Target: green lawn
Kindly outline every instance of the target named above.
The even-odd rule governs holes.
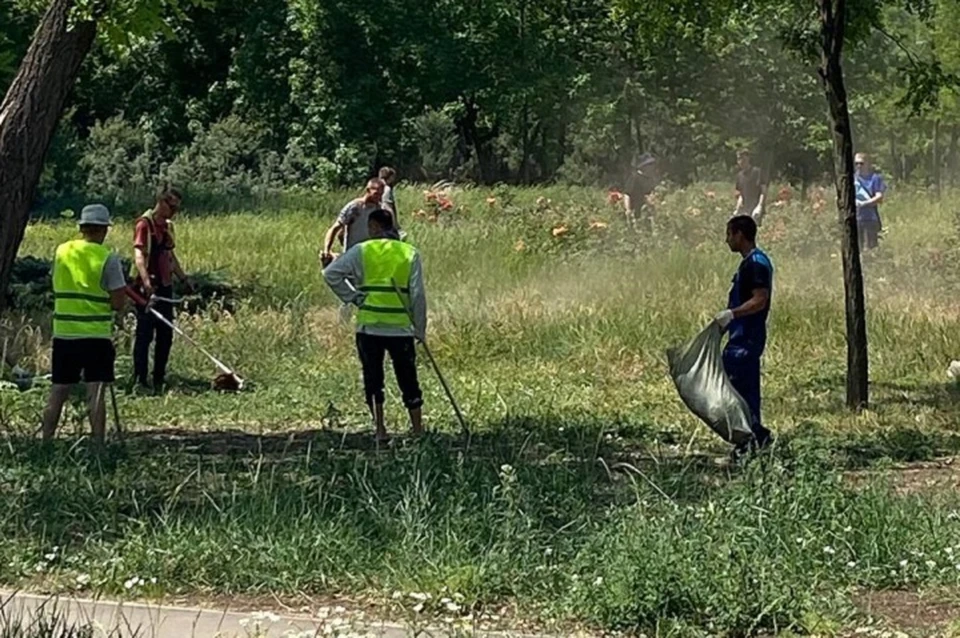
[[[912,193],[894,193],[883,213],[889,231],[880,251],[866,260],[873,409],[857,417],[843,409],[845,347],[841,273],[831,204],[793,202],[773,208],[760,236],[777,269],[764,382],[765,416],[781,440],[773,456],[739,471],[714,462],[726,447],[683,408],[666,373],[664,350],[693,336],[723,305],[737,259],[722,242],[730,205],[726,187],[701,186],[661,196],[652,226],[632,234],[601,191],[561,188],[454,191],[456,210],[433,222],[410,214],[429,205],[420,189],[401,190],[400,203],[412,240],[423,251],[430,305],[430,342],[476,434],[466,443],[429,367],[421,366],[430,438],[419,442],[399,439],[389,452],[372,450],[350,328],[338,324],[335,300],[321,282],[315,254],[324,231],[347,193],[319,196],[312,208],[277,206],[250,213],[187,213],[179,225],[179,256],[189,270],[219,270],[249,291],[233,315],[215,311],[180,319],[181,326],[251,381],[251,391],[225,396],[206,391],[214,370],[200,354],[177,342],[171,365],[175,387],[164,397],[119,396],[129,444],[93,461],[75,441],[85,428],[79,408],[67,416],[61,446],[43,451],[27,435],[37,427],[45,391],[0,392],[0,418],[9,435],[0,450],[0,489],[7,514],[0,524],[0,582],[52,590],[86,590],[125,596],[311,595],[362,598],[393,614],[412,614],[420,593],[431,595],[421,613],[479,618],[484,614],[680,636],[826,630],[856,623],[855,593],[872,590],[950,588],[960,585],[960,496],[945,490],[895,491],[884,474],[851,485],[843,471],[952,454],[959,448],[960,389],[944,375],[949,360],[960,357],[956,218],[948,198],[940,205]],[[30,228],[20,254],[47,255],[73,231],[69,224],[38,223]],[[43,336],[23,328],[11,345],[26,366],[45,371],[49,359]],[[388,419],[397,432],[407,428],[393,383],[388,385]],[[127,255],[131,225],[119,223],[109,241]],[[444,610],[443,597],[457,601],[458,611]],[[120,358],[120,373],[129,373],[129,357]]]

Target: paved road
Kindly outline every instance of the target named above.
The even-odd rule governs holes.
[[[58,615],[71,624],[92,625],[100,630],[100,635],[119,636],[126,638],[245,638],[256,635],[253,631],[254,621],[251,614],[209,609],[174,607],[137,603],[123,603],[64,597],[55,598],[0,590],[0,631],[12,621],[19,618],[26,627],[35,619],[55,609]],[[340,625],[304,616],[284,615],[260,622],[265,633],[258,634],[268,638],[321,636],[379,638],[405,638],[416,634],[408,629],[389,624],[351,626],[342,620]],[[450,636],[447,631],[420,632],[419,636]],[[490,637],[506,638],[507,634],[476,634]]]

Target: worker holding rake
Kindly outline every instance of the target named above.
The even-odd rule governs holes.
[[[363,373],[365,399],[374,421],[376,440],[382,444],[389,440],[384,417],[384,357],[389,352],[405,407],[409,410],[413,435],[422,434],[422,394],[417,375],[415,339],[423,342],[426,334],[427,308],[420,255],[413,245],[398,240],[391,212],[379,208],[368,214],[367,225],[369,239],[352,247],[322,271],[326,282],[341,301],[357,307],[356,342]]]
[[[105,397],[107,388],[114,380],[115,350],[111,339],[115,313],[124,309],[126,283],[118,255],[102,245],[111,225],[109,210],[100,204],[85,207],[81,212],[79,226],[82,238],[61,244],[56,250],[53,269],[54,310],[53,327],[52,386],[47,406],[43,414],[42,436],[45,441],[51,440],[54,436],[72,386],[82,381],[86,384],[93,441],[101,446],[105,439],[106,416]]]

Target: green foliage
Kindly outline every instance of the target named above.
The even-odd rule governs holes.
[[[120,205],[128,205],[150,194],[157,186],[157,171],[159,167],[158,137],[142,126],[137,126],[117,116],[95,125],[91,130],[80,164],[87,176],[85,191],[94,197]]]
[[[448,177],[457,148],[458,140],[455,129],[455,122],[453,117],[449,112],[442,110],[435,111],[430,110],[414,118],[411,123],[411,134],[419,152],[420,165],[426,179],[432,181]]]

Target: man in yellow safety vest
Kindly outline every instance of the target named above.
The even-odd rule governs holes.
[[[389,438],[384,423],[384,357],[389,352],[405,406],[410,414],[412,432],[417,435],[423,433],[421,407],[423,402],[417,374],[415,338],[423,341],[426,335],[427,309],[421,262],[418,252],[413,246],[398,239],[392,215],[388,210],[377,209],[370,213],[367,223],[370,238],[354,246],[324,269],[324,279],[342,302],[358,306],[356,343],[363,372],[365,397],[374,420],[377,442],[387,442]],[[358,282],[355,288],[350,282]]]
[[[94,440],[98,445],[104,442],[106,421],[105,396],[106,385],[114,381],[115,352],[112,341],[113,313],[124,309],[126,284],[119,256],[103,245],[111,223],[109,211],[105,206],[97,204],[85,207],[81,213],[79,225],[82,238],[61,244],[56,251],[53,268],[53,287],[55,303],[53,322],[52,387],[48,403],[43,415],[42,437],[46,441],[52,439],[55,434],[63,408],[73,385],[83,380],[86,384],[91,425]]]

